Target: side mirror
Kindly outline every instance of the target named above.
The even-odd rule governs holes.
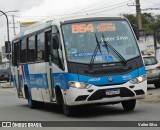
[[[59,39],[57,34],[53,34],[52,36],[53,48],[54,49],[59,49]]]

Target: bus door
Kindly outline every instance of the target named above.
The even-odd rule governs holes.
[[[14,76],[13,80],[14,78],[14,83],[16,87],[17,91],[17,94],[19,98],[23,98],[22,90],[20,86],[20,78],[19,63],[19,58],[20,60],[19,55],[20,57],[19,53],[20,47],[20,42],[15,42],[17,43],[14,43],[13,47],[14,45],[13,55],[14,53],[13,58],[14,58],[13,61],[13,70]]]
[[[55,101],[55,93],[53,87],[54,86],[53,83],[53,77],[52,72],[53,72],[52,68],[51,53],[51,47],[52,49],[51,45],[52,41],[51,43],[51,31],[49,31],[45,33],[45,38],[46,48],[46,52],[47,66],[46,64],[47,68],[47,78],[48,82],[47,80],[48,84],[49,92],[51,101]]]

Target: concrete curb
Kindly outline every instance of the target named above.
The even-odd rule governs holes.
[[[6,82],[8,83],[0,83],[0,88],[13,88],[12,84],[12,82],[10,87],[10,83]]]

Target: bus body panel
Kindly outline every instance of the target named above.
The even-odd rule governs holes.
[[[24,86],[26,85],[31,92],[32,96],[32,99],[38,101],[54,103],[56,102],[56,97],[55,88],[58,87],[60,88],[64,99],[66,103],[66,105],[74,106],[75,105],[81,105],[99,103],[114,103],[133,99],[144,98],[146,94],[147,90],[147,84],[146,80],[138,84],[131,84],[130,81],[131,80],[139,76],[147,74],[146,73],[144,65],[141,67],[134,69],[134,70],[127,73],[111,75],[99,76],[91,76],[79,74],[77,69],[77,73],[75,73],[69,72],[67,64],[68,63],[66,54],[65,49],[64,40],[60,23],[60,21],[57,21],[52,24],[58,26],[61,44],[62,44],[62,48],[63,54],[61,54],[63,57],[64,68],[63,70],[56,64],[44,61],[31,63],[21,64],[17,67],[13,66],[14,70],[15,68],[15,73],[13,73],[13,83],[16,88],[18,82],[21,89],[22,89],[23,97],[24,99],[25,97],[25,93]],[[90,84],[91,86],[90,88],[86,89],[81,89],[70,87],[68,83],[72,81],[76,81]],[[116,95],[108,96],[110,95],[105,95],[107,90],[111,90],[109,89],[114,89],[112,90],[118,89],[123,92],[123,91],[127,91],[127,92],[132,94],[130,95],[125,95],[124,93],[121,95]],[[110,77],[114,80],[111,82],[107,81]],[[16,73],[18,69],[19,69],[19,73]],[[139,61],[136,61],[136,64],[138,64]],[[97,97],[93,96],[97,94]],[[50,73],[50,68],[51,70],[51,76]],[[101,92],[103,96],[98,96],[101,95]],[[18,78],[19,75],[19,80]]]
[[[66,100],[68,105],[81,105],[89,103],[104,103],[120,101],[139,98],[144,98],[147,90],[146,87],[147,82],[145,81],[141,83],[137,84],[132,84],[129,82],[130,80],[135,78],[146,73],[145,68],[146,67],[142,67],[138,69],[126,74],[121,75],[109,76],[94,77],[81,75],[68,73],[54,73],[54,82],[61,88],[62,92],[66,92],[67,94],[63,96],[67,99]],[[104,90],[104,91],[108,89],[115,89],[119,88],[127,88],[130,92],[134,94],[135,95],[131,95],[131,97],[123,97],[115,95],[115,97],[107,97],[102,99],[90,101],[88,103],[87,98],[89,98],[95,91],[100,90]],[[81,89],[69,87],[69,84],[67,84],[71,81],[77,81],[81,82],[88,83],[92,86],[91,87],[87,89]],[[86,99],[82,101],[75,101],[76,99],[77,98],[82,96],[86,97]],[[113,82],[111,83],[110,84],[108,80],[110,77],[114,78],[113,79]],[[137,95],[135,91],[139,91],[142,92],[141,95]],[[96,79],[98,78],[100,80],[95,80],[96,77]],[[91,90],[92,90],[92,92],[88,92]],[[134,88],[129,88],[132,87]],[[127,78],[128,76],[128,80]]]
[[[146,67],[142,67],[138,69],[128,73],[119,75],[102,76],[89,76],[76,74],[70,73],[65,73],[67,72],[61,73],[53,73],[54,77],[54,82],[56,87],[56,84],[62,88],[60,89],[69,89],[68,83],[71,81],[77,81],[87,83],[93,85],[99,85],[99,87],[103,86],[108,85],[108,86],[114,84],[112,85],[119,84],[123,84],[129,81],[130,80],[135,78],[141,75],[144,75],[146,73],[145,68]],[[109,78],[113,78],[113,81],[111,82],[108,81]]]
[[[132,84],[128,82],[124,84],[118,85],[109,86],[105,86],[101,87],[95,86],[94,85],[87,90],[88,89],[81,89],[71,88],[67,91],[65,92],[68,94],[64,95],[66,99],[67,105],[73,106],[76,105],[85,105],[89,104],[104,103],[113,103],[113,104],[117,102],[126,101],[124,100],[139,99],[144,98],[147,92],[147,88],[145,87],[147,83],[146,81],[143,82],[139,84],[136,84],[134,88],[131,89],[129,86],[132,86]],[[126,88],[135,95],[133,96],[134,95],[123,96],[125,97],[116,96],[116,95],[112,97],[107,97],[107,95],[102,96],[104,97],[99,97],[101,93],[98,93],[97,95],[97,99],[93,97],[94,98],[89,100],[89,99],[96,91],[100,91],[100,90],[104,91],[108,89],[117,89],[115,88],[119,89],[122,88]],[[144,93],[140,95],[136,95],[136,93],[134,93],[138,90],[142,90]],[[94,90],[91,92],[87,91],[89,90]],[[86,97],[84,98],[79,98],[81,97]]]

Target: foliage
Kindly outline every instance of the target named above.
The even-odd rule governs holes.
[[[150,13],[143,13],[142,16],[142,21],[143,31],[145,35],[149,35],[154,33],[157,29],[160,29],[160,15],[154,15]],[[133,24],[137,25],[137,19],[135,15],[133,14],[123,14],[123,16],[124,16],[129,20],[131,24]]]

